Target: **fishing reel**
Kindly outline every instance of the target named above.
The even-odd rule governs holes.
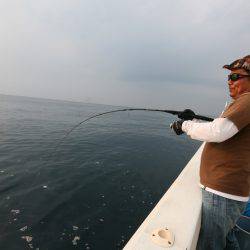
[[[198,115],[194,113],[191,109],[186,109],[183,111],[177,111],[167,110],[164,112],[169,113],[170,113],[174,115],[176,115],[182,120],[190,120],[195,119],[207,121],[213,121],[214,119],[209,117]]]
[[[183,120],[191,120],[195,118],[196,116],[196,114],[190,109],[185,109],[185,110],[181,112],[178,114],[178,118],[182,119]]]

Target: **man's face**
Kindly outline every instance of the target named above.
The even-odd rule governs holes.
[[[233,99],[237,99],[241,94],[248,92],[250,92],[250,77],[244,77],[246,78],[241,78],[236,81],[229,80],[228,82],[230,95]],[[242,75],[247,75],[246,71],[243,69],[238,69],[236,70],[232,70],[230,74],[235,73]]]

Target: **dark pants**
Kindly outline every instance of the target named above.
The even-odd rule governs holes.
[[[226,247],[228,243],[232,244],[232,240],[235,247],[234,250],[240,249],[239,245],[232,229],[233,229],[238,219],[241,215],[245,208],[248,202],[242,202],[228,199],[206,191],[202,189],[202,217],[200,233],[197,245],[197,250],[220,250],[227,249]]]

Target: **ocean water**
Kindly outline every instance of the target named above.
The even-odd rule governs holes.
[[[177,136],[170,130],[169,125],[176,117],[162,113],[137,111],[116,113],[93,119],[82,125],[70,134],[62,143],[55,152],[55,148],[59,141],[74,125],[92,115],[121,107],[31,98],[0,95],[0,249],[8,250],[37,249],[41,250],[100,249],[110,250],[122,248],[154,207],[199,147],[201,143],[191,140],[185,135]]]

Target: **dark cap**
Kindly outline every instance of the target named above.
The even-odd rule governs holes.
[[[244,69],[249,75],[250,73],[250,55],[248,55],[240,59],[235,60],[235,61],[228,65],[224,65],[223,68],[231,70],[240,69]]]

